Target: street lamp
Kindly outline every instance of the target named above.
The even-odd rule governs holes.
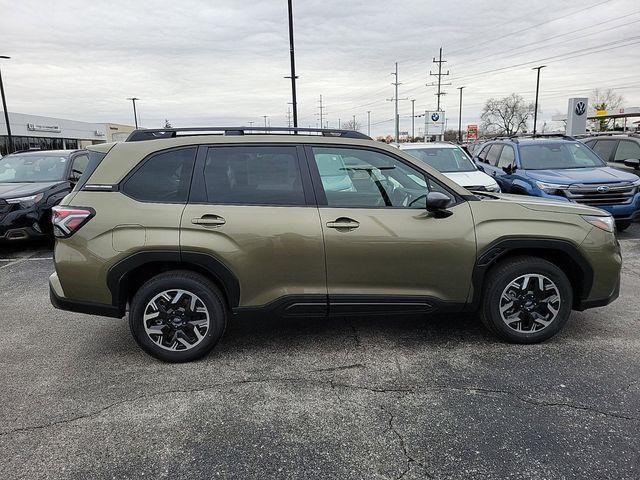
[[[129,97],[131,98],[127,98],[127,100],[131,100],[133,105],[134,119],[135,124],[135,128],[138,129],[138,121],[137,117],[136,104],[135,102],[140,99],[136,97]]]
[[[536,67],[533,67],[532,70],[537,70],[536,95],[535,98],[534,119],[533,128],[533,133],[535,136],[536,132],[537,119],[538,105],[539,85],[540,77],[540,71],[541,69],[547,67],[544,65]]]
[[[462,107],[463,89],[467,87],[463,86],[457,88],[460,92],[459,99],[459,116],[458,135],[458,139],[461,144],[462,142],[462,134],[461,125],[462,111]]]
[[[0,74],[0,92],[4,113],[7,131],[8,141],[8,149],[7,153],[13,153],[13,144],[11,131],[10,126],[8,111],[6,103],[5,94],[2,80],[1,71]],[[10,59],[11,57],[3,55],[0,55],[0,59]]]

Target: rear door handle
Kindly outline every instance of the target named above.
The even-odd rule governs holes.
[[[215,215],[207,214],[199,218],[195,218],[191,220],[191,224],[206,226],[220,226],[225,224],[226,220],[222,217]]]
[[[350,218],[344,217],[340,217],[333,221],[325,223],[328,228],[343,229],[354,229],[359,227],[359,222]]]

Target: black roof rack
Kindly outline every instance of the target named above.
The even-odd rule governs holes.
[[[640,137],[639,133],[631,131],[624,132],[620,131],[607,131],[603,132],[591,132],[584,134],[579,135],[580,138],[594,137],[607,136],[621,136],[636,137]]]
[[[267,134],[276,133],[285,134],[312,133],[330,137],[336,137],[372,140],[369,136],[353,130],[335,129],[303,128],[297,127],[241,127],[189,127],[154,129],[138,129],[133,131],[125,141],[129,142],[169,138],[174,138],[180,136],[203,135],[209,134],[231,136],[241,136],[247,134]]]

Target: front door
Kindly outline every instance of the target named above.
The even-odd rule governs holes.
[[[271,145],[200,146],[198,153],[189,202],[182,216],[180,245],[184,257],[193,252],[208,255],[223,263],[238,280],[240,292],[239,307],[244,308],[276,308],[285,314],[326,315],[327,296],[324,251],[321,228],[306,162],[300,162],[301,146]]]
[[[376,149],[332,146],[314,146],[307,149],[318,200],[325,244],[330,312],[335,313],[349,313],[395,311],[429,311],[445,305],[459,306],[465,303],[468,295],[476,252],[474,225],[468,203],[458,199],[441,184],[414,167],[396,157]],[[425,210],[428,190],[438,190],[452,197],[451,216],[439,219]]]

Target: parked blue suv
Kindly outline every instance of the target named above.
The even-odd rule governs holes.
[[[558,200],[570,201],[597,207],[610,212],[615,219],[618,230],[624,230],[634,221],[640,220],[640,179],[637,175],[609,167],[587,146],[570,137],[508,137],[486,142],[475,158],[478,167],[495,178],[503,192],[536,196]]]

